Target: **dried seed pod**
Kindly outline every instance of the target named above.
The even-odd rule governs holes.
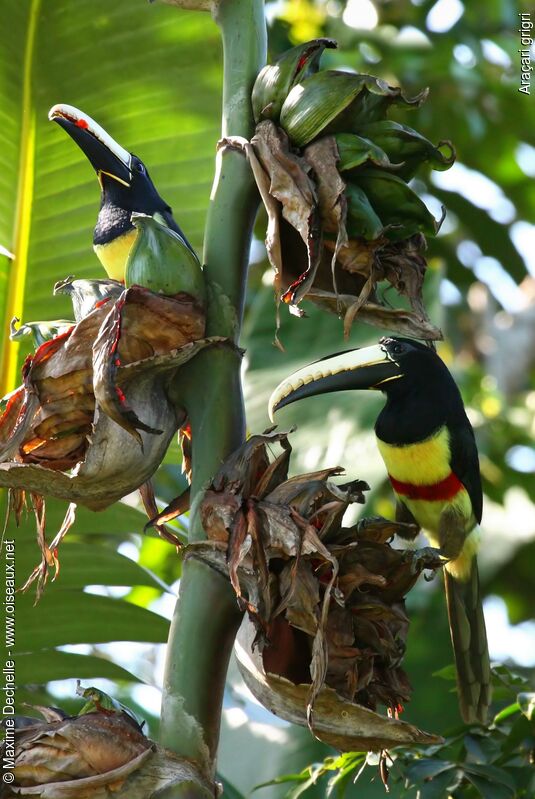
[[[102,509],[137,489],[151,477],[161,462],[174,434],[185,420],[184,416],[178,417],[166,394],[166,377],[205,347],[225,341],[216,337],[191,343],[170,354],[157,356],[120,368],[117,377],[117,385],[128,398],[129,405],[146,425],[164,431],[160,436],[140,431],[143,449],[131,435],[103,412],[98,413],[92,427],[90,442],[84,436],[83,451],[77,452],[72,439],[52,439],[46,450],[28,447],[26,452],[10,457],[11,450],[17,447],[17,431],[33,437],[32,421],[35,417],[36,407],[26,417],[23,392],[17,392],[12,403],[0,419],[0,430],[4,425],[9,427],[11,434],[0,463],[0,486],[30,491],[42,495],[49,495],[98,510]],[[36,460],[39,454],[48,456],[44,464]],[[74,460],[75,472],[63,472],[71,467]]]
[[[427,160],[435,169],[447,169],[456,158],[452,144],[443,140],[437,147],[411,128],[385,119],[390,106],[400,105],[408,108],[420,105],[427,98],[427,88],[411,99],[400,90],[373,76],[332,70],[317,72],[319,47],[312,58],[313,71],[307,68],[307,44],[289,51],[281,73],[267,68],[262,72],[254,97],[257,127],[251,143],[236,138],[224,140],[227,145],[244,148],[269,217],[265,248],[275,272],[274,284],[277,301],[284,301],[296,317],[305,315],[299,304],[304,297],[344,318],[344,336],[348,335],[357,313],[364,322],[410,336],[432,340],[442,338],[442,332],[430,322],[421,299],[421,279],[425,270],[425,238],[420,234],[435,235],[441,227],[418,197],[406,184],[420,164]],[[385,279],[411,300],[411,311],[383,305],[376,287]],[[280,93],[272,105],[264,90],[271,80],[276,87],[292,85],[279,113]],[[274,343],[278,342],[278,317]],[[384,171],[389,177],[378,177]]]
[[[36,511],[42,560],[25,585],[38,578],[38,597],[46,582],[49,567],[58,567],[54,551],[73,522],[77,503],[98,511],[139,488],[150,502],[150,489],[145,485],[161,463],[174,434],[186,421],[185,412],[168,398],[168,384],[179,368],[205,347],[225,342],[221,337],[203,338],[205,326],[204,310],[192,297],[183,293],[176,297],[165,297],[138,286],[122,290],[119,299],[114,302],[115,281],[101,300],[95,301],[95,281],[67,281],[80,320],[65,332],[44,343],[24,362],[23,384],[0,403],[0,485],[10,489],[10,506],[19,518],[27,491]],[[48,495],[71,502],[65,521],[49,548],[45,539],[43,497]]]
[[[319,61],[325,48],[336,48],[337,44],[333,39],[319,38],[299,45],[284,52],[273,64],[265,66],[259,74],[254,84],[251,98],[255,122],[257,123],[264,119],[278,120],[282,106],[289,92],[294,84],[317,72],[319,68]]]
[[[319,692],[315,702],[312,724],[313,733],[319,740],[341,751],[378,751],[396,746],[427,745],[442,743],[443,739],[396,718],[388,718],[368,708],[342,697],[326,684]],[[269,648],[262,652],[254,645],[255,630],[253,625],[246,616],[238,633],[235,646],[235,654],[240,672],[248,688],[262,705],[279,717],[301,726],[307,726],[307,716],[305,710],[310,686],[299,680],[300,672],[296,672],[297,679],[271,672],[267,666]],[[287,642],[285,648],[287,656]]]
[[[266,245],[269,259],[275,271],[275,285],[277,296],[290,305],[293,313],[300,315],[299,303],[304,297],[344,318],[344,332],[347,337],[357,312],[366,323],[388,328],[401,334],[426,339],[441,339],[441,331],[430,322],[422,302],[421,291],[425,268],[425,238],[414,229],[436,230],[434,219],[416,195],[399,178],[386,186],[398,192],[408,205],[408,220],[405,226],[398,225],[394,209],[381,194],[382,183],[370,188],[391,220],[387,223],[360,184],[360,175],[389,174],[381,170],[357,167],[354,172],[340,173],[338,165],[340,159],[335,137],[323,137],[306,147],[301,156],[293,152],[285,132],[268,119],[258,125],[252,141],[245,148],[268,213],[269,221]],[[377,284],[386,279],[402,294],[409,296],[412,311],[389,307],[381,303],[376,292]]]
[[[214,797],[214,788],[192,763],[159,746],[144,736],[140,728],[124,710],[117,712],[113,709],[95,710],[76,716],[70,716],[59,709],[35,706],[45,720],[34,717],[14,717],[11,724],[5,724],[5,736],[0,748],[0,756],[13,761],[12,773],[14,780],[5,796],[37,796],[49,799],[103,799],[112,795],[118,799],[141,799],[168,791],[174,793],[182,787],[190,789],[194,786],[196,796]]]
[[[55,783],[61,783],[105,777],[105,783],[120,782],[139,767],[152,754],[152,744],[141,732],[135,729],[127,718],[117,713],[94,712],[75,717],[69,717],[56,721],[40,722],[35,718],[35,725],[23,727],[15,736],[15,765],[13,772],[17,786],[23,789]]]

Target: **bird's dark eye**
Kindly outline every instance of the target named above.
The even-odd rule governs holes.
[[[391,352],[394,354],[401,354],[404,350],[403,345],[396,343],[391,348]]]
[[[135,165],[135,168],[138,172],[143,174],[145,172],[145,168],[143,164],[141,162],[137,162]]]

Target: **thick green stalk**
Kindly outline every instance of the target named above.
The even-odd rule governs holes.
[[[161,743],[178,753],[197,761],[207,776],[213,776],[219,733],[220,718],[227,665],[240,616],[229,584],[205,564],[190,560],[185,563],[178,600],[171,628],[164,681],[161,732]],[[258,200],[250,171],[244,158],[235,151],[220,150],[217,157],[217,168],[206,225],[204,254],[205,274],[210,288],[207,317],[207,333],[238,339],[243,306],[251,232]],[[187,407],[193,438],[193,463],[191,540],[203,539],[204,534],[198,512],[200,495],[227,455],[244,441],[245,424],[238,352],[229,345],[202,352],[179,377],[176,387],[177,402]],[[251,136],[253,129],[250,95],[254,80],[266,57],[266,37],[263,0],[221,0],[213,14],[221,29],[224,50],[223,135]]]

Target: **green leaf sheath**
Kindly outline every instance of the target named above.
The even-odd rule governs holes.
[[[212,776],[219,735],[220,716],[227,665],[240,617],[228,584],[207,566],[191,560],[185,563],[168,645],[162,707],[161,738],[163,745],[197,761],[208,776]],[[242,312],[252,226],[257,206],[256,192],[246,159],[236,152],[223,149],[218,152],[216,171],[206,225],[203,263],[208,286],[207,333],[227,336],[237,342]],[[207,350],[181,372],[173,388],[175,401],[187,409],[192,430],[193,462],[191,541],[205,538],[196,510],[201,492],[226,456],[244,440],[245,424],[238,352],[228,346]],[[250,97],[254,80],[267,55],[263,0],[222,0],[214,15],[222,33],[224,52],[224,77],[222,135],[252,136],[253,124]]]

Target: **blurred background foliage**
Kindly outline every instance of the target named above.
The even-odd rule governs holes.
[[[429,243],[426,295],[430,316],[446,333],[440,352],[458,380],[478,440],[485,494],[481,568],[492,656],[528,678],[535,663],[535,608],[533,582],[535,563],[535,180],[535,106],[531,97],[520,93],[518,14],[529,6],[505,0],[278,0],[266,3],[271,58],[294,44],[322,34],[338,39],[340,49],[324,53],[323,66],[371,73],[403,86],[410,95],[429,85],[431,97],[421,108],[397,118],[436,142],[449,137],[457,147],[457,164],[448,172],[418,175],[413,185],[437,216],[442,203],[449,213],[438,237]],[[60,101],[82,108],[147,163],[155,182],[198,251],[210,192],[220,112],[221,56],[217,30],[209,16],[136,0],[85,0],[42,3],[37,0],[5,0],[0,11],[4,39],[0,62],[0,298],[5,332],[13,314],[27,321],[70,316],[65,298],[50,298],[54,282],[66,276],[103,277],[91,247],[91,233],[98,205],[98,186],[84,157],[46,117],[49,107]],[[61,573],[36,608],[29,593],[17,601],[17,664],[21,701],[70,705],[76,677],[95,682],[138,710],[156,735],[163,650],[180,572],[180,559],[170,545],[142,534],[144,519],[133,498],[98,515],[82,509],[60,553]],[[260,211],[255,232],[242,342],[247,351],[244,372],[249,431],[258,432],[267,426],[266,399],[275,384],[296,366],[344,347],[341,321],[305,304],[307,319],[291,318],[283,307],[281,333],[285,354],[273,347],[275,320],[271,276],[262,242],[266,220]],[[392,497],[370,433],[381,398],[340,395],[295,406],[280,414],[280,425],[299,424],[293,437],[295,471],[342,463],[350,477],[366,478],[372,489],[362,513],[393,515]],[[277,774],[294,773],[330,754],[305,731],[280,722],[252,701],[233,669],[229,676],[219,770],[243,794]],[[431,675],[450,664],[451,654],[441,587],[438,580],[419,585],[407,599],[413,620],[406,662],[415,697],[406,711],[406,719],[448,737],[462,734],[450,683]],[[19,585],[38,560],[31,517],[16,531],[9,522],[7,536],[16,538]],[[169,501],[184,485],[177,446],[172,446],[155,482],[160,501]],[[385,793],[374,768],[367,769],[347,796],[379,797]],[[29,347],[5,344],[2,354],[2,374],[10,376]],[[377,341],[379,331],[355,324],[349,346]],[[50,535],[57,531],[66,507],[50,501],[47,522]],[[513,702],[518,686],[507,684],[497,695],[497,709]],[[261,799],[284,796],[289,785],[259,789]],[[415,796],[417,791],[393,782],[391,796]],[[512,793],[484,793],[472,782],[472,796],[508,797]],[[488,762],[473,746],[472,762]],[[306,794],[325,796],[325,783]],[[449,758],[467,758],[454,745]],[[447,796],[430,792],[432,781],[420,797]]]

